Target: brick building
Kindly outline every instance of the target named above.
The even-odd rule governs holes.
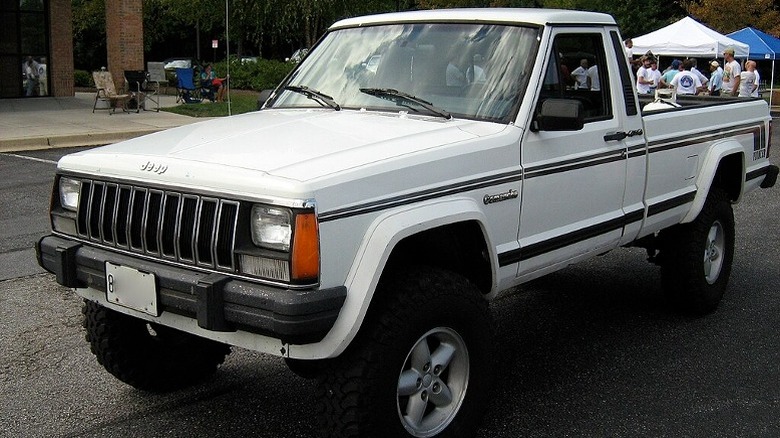
[[[10,98],[44,96],[74,96],[74,85],[73,34],[71,0],[0,0],[0,98]],[[108,69],[112,72],[116,86],[121,88],[123,70],[143,70],[143,39],[142,0],[106,0],[106,21]]]

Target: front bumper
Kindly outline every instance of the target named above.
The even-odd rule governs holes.
[[[170,312],[196,319],[200,327],[208,330],[226,332],[241,330],[280,339],[283,343],[304,344],[320,341],[332,327],[346,298],[346,286],[326,289],[294,290],[262,285],[220,274],[210,274],[148,261],[98,248],[57,236],[51,235],[42,238],[36,246],[38,262],[44,269],[56,275],[58,284],[73,288],[91,288],[106,292],[105,261],[128,266],[142,271],[154,273],[157,279],[158,301],[161,313]]]

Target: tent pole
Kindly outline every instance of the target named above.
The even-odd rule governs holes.
[[[773,56],[772,65],[772,70],[770,86],[770,94],[769,101],[770,113],[771,111],[772,106],[773,90],[774,79],[775,61]]]

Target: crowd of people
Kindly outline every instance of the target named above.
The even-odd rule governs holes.
[[[637,59],[633,59],[630,40],[626,40],[626,49],[629,60],[635,68],[636,85],[637,93],[641,95],[654,94],[657,89],[661,88],[674,89],[677,95],[694,95],[758,97],[760,78],[755,60],[748,60],[741,64],[734,57],[735,53],[733,48],[726,48],[723,53],[723,66],[716,60],[709,61],[707,67],[708,75],[699,70],[696,58],[690,58],[683,60],[673,59],[664,71],[660,71],[657,58],[651,53],[643,55]]]

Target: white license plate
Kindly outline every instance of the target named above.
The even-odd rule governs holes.
[[[157,304],[157,295],[156,280],[154,274],[144,272],[128,267],[114,264],[106,261],[105,265],[106,277],[107,297],[108,301],[122,306],[140,311],[154,316],[158,316]]]

